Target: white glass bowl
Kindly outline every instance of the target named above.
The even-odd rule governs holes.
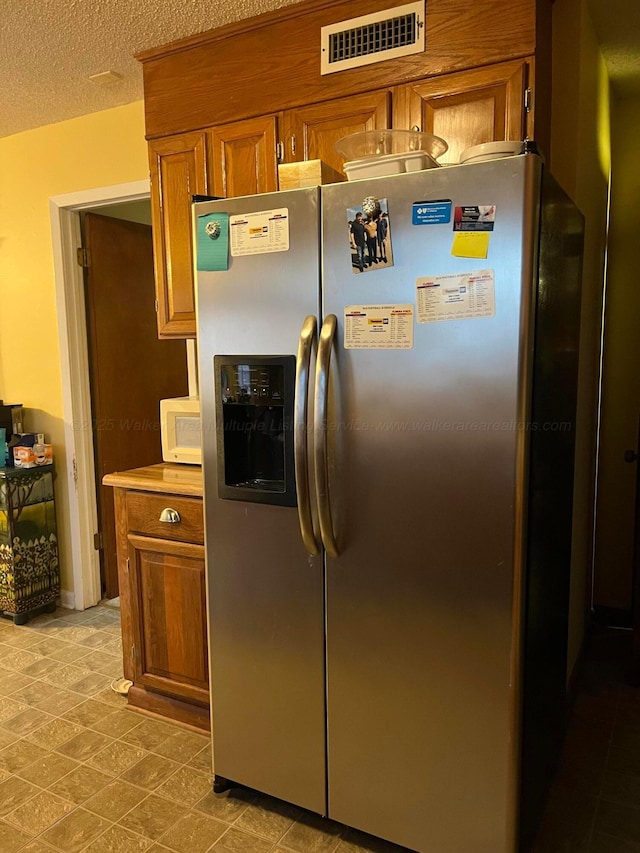
[[[460,164],[467,163],[474,163],[521,154],[524,149],[524,143],[520,141],[504,140],[480,144],[466,149],[460,155]]]
[[[424,152],[435,160],[448,150],[448,144],[441,138],[430,134],[417,131],[403,130],[373,130],[357,132],[346,136],[338,140],[334,145],[335,149],[346,161],[350,161],[382,155],[404,154],[411,152]]]

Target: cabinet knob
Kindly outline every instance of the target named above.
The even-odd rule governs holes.
[[[171,508],[164,508],[161,512],[159,519],[160,522],[173,524],[178,523],[181,521],[180,515],[175,509]]]

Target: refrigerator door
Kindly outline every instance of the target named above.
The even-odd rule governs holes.
[[[501,853],[513,852],[517,783],[518,672],[525,446],[531,336],[540,162],[537,157],[525,157],[323,187],[323,314],[338,317],[328,421],[330,497],[338,557],[327,561],[328,797],[330,817],[416,850],[443,853]],[[354,257],[346,229],[354,208],[370,196],[387,200],[393,264],[353,274]],[[428,320],[465,295],[459,282],[436,277],[490,270],[484,300],[458,319]],[[495,205],[495,228],[476,239],[454,237],[455,207]],[[373,328],[393,321],[392,310],[416,315],[380,345]],[[418,313],[417,282],[430,278],[439,291]],[[415,202],[424,210],[434,204],[436,224],[413,224]],[[448,222],[441,214],[450,200],[453,210]],[[488,256],[476,256],[488,237]],[[367,342],[377,348],[351,348]]]
[[[280,366],[295,361],[305,317],[319,314],[319,235],[318,190],[314,189],[197,204],[196,216],[219,211],[233,215],[286,209],[289,223],[289,251],[231,257],[227,272],[199,272],[197,294],[199,341],[199,369],[203,425],[203,446],[214,762],[215,774],[324,814],[326,810],[325,746],[324,587],[322,556],[310,556],[301,537],[298,507],[238,499],[238,483],[248,457],[234,461],[232,451],[242,454],[242,425],[252,419],[251,446],[269,439],[269,446],[276,451],[278,406],[264,406],[269,417],[255,419],[263,399],[274,404],[274,395],[289,394],[295,381],[278,378]],[[220,427],[223,421],[230,444],[223,465],[217,463],[223,445]],[[285,458],[283,481],[291,482],[290,455]],[[285,418],[295,410],[291,400],[284,399]],[[219,471],[229,473],[230,482],[218,483]],[[215,384],[226,401],[216,403]],[[225,375],[214,375],[214,358]],[[235,493],[235,499],[220,498],[220,493]],[[282,434],[282,444],[289,442],[290,434]]]

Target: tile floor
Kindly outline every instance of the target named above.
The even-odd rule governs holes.
[[[0,619],[0,853],[81,853],[288,853],[403,853],[399,848],[275,800],[237,790],[222,798],[212,795],[209,738],[184,728],[154,720],[126,709],[125,700],[110,689],[110,682],[121,673],[119,614],[115,608],[99,606],[82,613],[60,610],[19,627]],[[627,674],[631,635],[618,632],[601,632],[592,644],[587,659],[561,765],[537,839],[530,853],[640,853],[640,690],[631,686]]]

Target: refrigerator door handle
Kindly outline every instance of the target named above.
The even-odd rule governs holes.
[[[317,555],[321,550],[314,530],[310,502],[309,474],[307,444],[308,399],[311,355],[315,347],[317,323],[315,316],[310,315],[305,318],[299,340],[296,367],[294,414],[294,444],[295,478],[300,529],[303,542],[310,555]]]
[[[335,558],[339,553],[334,533],[330,502],[329,489],[327,437],[327,413],[330,363],[331,355],[337,324],[337,317],[332,314],[326,317],[320,333],[317,358],[314,415],[314,463],[317,501],[320,530],[323,544],[328,555]]]

